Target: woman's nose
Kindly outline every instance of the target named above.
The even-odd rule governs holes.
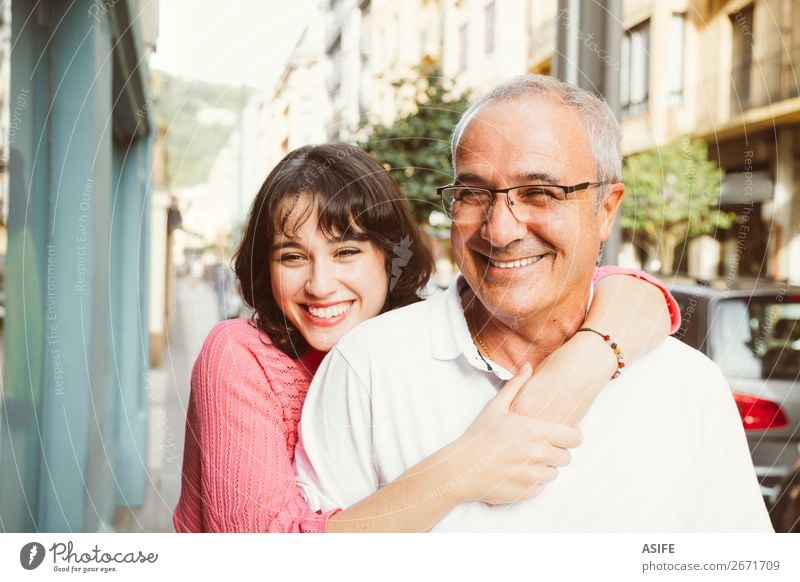
[[[315,297],[322,298],[329,296],[336,291],[338,281],[336,271],[336,265],[331,262],[325,261],[315,261],[310,265],[308,276],[306,283],[306,292],[310,295]]]

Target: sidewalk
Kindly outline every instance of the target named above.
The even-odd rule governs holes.
[[[148,396],[150,404],[148,451],[148,462],[150,470],[150,481],[144,507],[120,510],[114,524],[115,532],[173,532],[172,513],[180,493],[186,409],[188,404],[191,368],[206,336],[219,319],[217,303],[213,288],[204,282],[185,277],[176,280],[176,316],[168,333],[166,353],[163,364],[158,368],[151,369]]]

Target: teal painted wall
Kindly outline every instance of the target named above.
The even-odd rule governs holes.
[[[149,235],[150,137],[120,142],[117,119],[141,117],[146,128],[147,111],[120,111],[137,99],[115,99],[113,83],[116,65],[109,14],[97,14],[95,2],[81,0],[68,4],[54,0],[39,3],[36,9],[21,1],[12,3],[12,96],[29,93],[29,102],[11,145],[9,235],[6,274],[7,288],[3,403],[0,414],[0,527],[4,531],[95,531],[108,529],[118,505],[141,505],[147,484],[146,449],[147,419],[146,375],[149,353],[146,310],[148,255],[141,253],[143,235]],[[135,71],[146,87],[147,69]],[[125,18],[128,5],[114,5]]]
[[[142,239],[149,236],[149,216],[150,140],[137,143],[125,150],[115,149],[120,163],[114,195],[112,251],[114,272],[111,280],[114,345],[118,347],[113,358],[118,399],[117,438],[119,447],[118,494],[117,505],[136,506],[143,504],[146,491],[147,451],[147,419],[149,399],[147,381],[149,366],[149,343],[143,341],[143,337],[149,340],[147,312],[141,310],[142,297],[147,297],[150,277],[142,277],[142,271],[148,274],[149,254],[142,252]]]
[[[48,296],[48,189],[50,185],[50,172],[40,170],[50,165],[47,121],[49,76],[47,66],[40,66],[38,61],[47,39],[47,29],[21,26],[28,16],[28,9],[19,1],[12,4],[12,23],[11,98],[16,100],[25,95],[27,106],[17,112],[20,118],[10,143],[9,167],[10,181],[9,217],[5,283],[7,289],[4,353],[3,404],[0,419],[0,523],[5,531],[29,531],[36,528],[39,514],[39,487],[41,460],[39,432],[45,358],[58,358],[61,354],[49,343],[45,325],[55,288],[51,277]]]

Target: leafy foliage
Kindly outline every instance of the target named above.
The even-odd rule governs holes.
[[[368,137],[360,145],[387,168],[410,200],[416,218],[421,222],[426,222],[429,215],[439,204],[436,193],[436,187],[449,183],[452,178],[449,143],[450,134],[469,103],[468,95],[452,96],[452,83],[442,78],[436,67],[421,71],[416,78],[408,78],[394,83],[397,95],[408,95],[411,102],[409,112],[402,115],[390,126],[366,122],[361,129]]]
[[[167,171],[173,187],[189,186],[205,182],[217,156],[227,142],[234,129],[238,114],[255,90],[247,87],[235,87],[176,77],[162,71],[153,71],[151,84],[155,103],[154,108],[156,123],[166,129]],[[201,122],[201,112],[211,110],[218,112],[218,121]],[[225,112],[230,121],[225,123]]]
[[[626,194],[622,204],[620,223],[636,247],[644,251],[649,258],[658,258],[661,262],[661,271],[672,272],[675,248],[688,238],[731,227],[735,215],[718,210],[723,171],[708,159],[708,148],[704,141],[686,137],[667,146],[632,155],[626,160],[623,170]]]

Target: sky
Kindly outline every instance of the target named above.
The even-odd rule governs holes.
[[[156,53],[151,58],[150,66],[183,77],[233,85],[244,84],[260,88],[269,88],[282,72],[288,56],[303,30],[309,16],[318,3],[314,0],[159,0],[159,28]]]

